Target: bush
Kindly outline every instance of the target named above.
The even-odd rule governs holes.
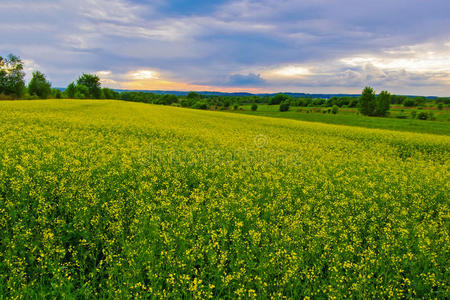
[[[254,102],[251,106],[251,110],[254,111],[256,111],[258,107],[259,106],[255,103]]]
[[[236,103],[233,107],[234,110],[238,110],[239,109],[239,105],[237,104]]]
[[[337,114],[339,110],[339,107],[337,105],[333,105],[332,109],[331,113],[332,111],[332,114]]]
[[[412,110],[410,114],[411,114],[411,118],[414,119],[417,117],[417,111],[416,110]]]
[[[414,99],[406,98],[403,102],[403,106],[406,107],[413,107],[417,105],[415,100]]]
[[[441,103],[439,103],[437,107],[438,109],[439,110],[443,110],[443,104]]]
[[[422,111],[418,113],[417,118],[418,119],[423,120],[427,120],[429,116],[428,115],[426,112]]]
[[[288,101],[285,101],[281,103],[279,109],[280,112],[283,112],[288,111],[290,106]]]
[[[192,106],[192,108],[199,109],[207,109],[208,107],[207,103],[203,101],[199,101],[195,102]]]

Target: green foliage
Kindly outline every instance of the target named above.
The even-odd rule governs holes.
[[[410,98],[406,98],[403,102],[403,106],[406,107],[413,107],[417,106],[417,102],[414,99]]]
[[[258,105],[255,103],[254,102],[251,106],[251,110],[254,111],[256,111],[258,109]]]
[[[76,86],[74,82],[71,82],[67,87],[64,92],[65,96],[70,99],[74,99],[75,97],[76,90]]]
[[[375,115],[378,116],[386,116],[390,109],[391,97],[390,93],[386,91],[382,91],[377,97],[376,102]]]
[[[35,71],[34,73],[33,71],[33,76],[30,82],[29,81],[28,90],[29,94],[33,96],[34,95],[42,99],[47,99],[51,94],[51,85],[49,81],[48,81],[43,73],[39,71]]]
[[[367,116],[371,116],[375,115],[376,103],[376,97],[375,92],[373,88],[366,86],[368,87],[365,87],[359,99],[359,109],[360,113]]]
[[[281,104],[281,103],[289,100],[291,98],[287,95],[283,94],[278,94],[270,98],[270,100],[269,104],[272,105],[276,105]]]
[[[63,92],[61,90],[57,89],[51,89],[51,96],[56,99],[62,99],[64,96]]]
[[[370,87],[365,87],[359,99],[359,110],[361,114],[368,116],[386,116],[390,108],[391,99],[391,95],[386,91],[382,91],[377,97],[374,90]]]
[[[289,101],[286,101],[286,100],[282,102],[279,107],[279,111],[281,112],[285,112],[289,110],[290,106]]]
[[[119,93],[115,91],[108,88],[103,88],[102,90],[104,98],[107,99],[119,99]]]
[[[417,116],[418,119],[423,120],[427,120],[429,117],[428,113],[424,111],[420,111]]]
[[[23,64],[22,60],[18,57],[11,54],[6,58],[0,57],[0,94],[2,94],[14,98],[19,98],[23,96],[25,92],[25,85],[24,78],[25,74],[23,70]]]
[[[185,97],[188,99],[193,100],[197,100],[201,98],[201,97],[198,93],[194,92],[189,92],[187,96]]]
[[[437,106],[438,110],[443,110],[443,103],[439,103]]]
[[[178,102],[178,97],[175,95],[165,94],[160,97],[154,102],[155,104],[170,105]]]
[[[207,103],[205,102],[206,101],[200,100],[196,102],[192,105],[192,108],[199,109],[207,109],[208,107]]]
[[[90,96],[90,92],[88,87],[82,84],[77,84],[75,88],[75,94],[74,98],[79,99],[86,99],[91,98]]]
[[[101,87],[100,78],[96,75],[83,73],[78,79],[77,82],[77,86],[82,85],[87,87],[88,88],[88,92],[84,94],[86,98],[99,99],[101,98]]]
[[[332,110],[331,109],[332,114],[337,114],[339,110],[339,107],[337,105],[333,105]]]

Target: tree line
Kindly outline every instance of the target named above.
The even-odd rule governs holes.
[[[118,92],[108,88],[103,88],[99,77],[94,74],[83,74],[75,81],[69,84],[64,90],[53,88],[43,73],[39,71],[34,71],[31,81],[26,85],[24,80],[25,74],[22,60],[16,56],[11,54],[4,58],[0,57],[0,99],[44,99],[51,98],[90,99],[115,99],[128,101],[204,109],[237,109],[243,105],[251,105],[251,110],[258,110],[258,104],[278,105],[280,111],[289,111],[290,107],[326,107],[330,113],[337,113],[340,108],[358,108],[361,114],[369,116],[387,116],[391,105],[402,105],[406,107],[422,106],[431,99],[423,97],[411,97],[399,95],[392,95],[386,90],[377,95],[372,87],[366,87],[360,96],[334,96],[328,99],[320,98],[294,97],[286,94],[241,96],[207,95],[202,95],[195,92],[191,92],[185,96],[128,91]],[[441,107],[450,104],[450,98],[438,98],[433,100]]]

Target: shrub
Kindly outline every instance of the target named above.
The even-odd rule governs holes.
[[[199,101],[195,102],[192,106],[192,108],[199,109],[207,109],[208,107],[207,103],[203,101]]]
[[[251,106],[251,110],[254,111],[256,111],[258,109],[258,105],[255,103],[254,102]]]
[[[439,110],[443,110],[443,104],[441,103],[439,103],[437,107],[438,109]]]
[[[418,119],[423,120],[427,120],[429,116],[428,115],[426,112],[422,111],[418,113],[417,118]]]
[[[288,111],[290,106],[288,101],[285,101],[281,103],[279,109],[280,112],[283,112]]]
[[[412,110],[410,114],[411,114],[411,118],[414,119],[417,117],[417,111],[416,110]]]
[[[406,98],[403,102],[403,106],[408,107],[413,107],[417,105],[415,100],[410,98]]]
[[[339,107],[337,105],[333,105],[332,109],[331,113],[332,111],[332,114],[337,114],[339,110]]]

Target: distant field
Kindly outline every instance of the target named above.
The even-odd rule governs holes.
[[[405,109],[391,109],[392,117],[388,118],[372,117],[368,117],[356,114],[357,108],[340,109],[339,113],[335,115],[331,114],[325,114],[318,112],[307,113],[306,110],[320,109],[324,110],[326,108],[309,108],[291,107],[290,111],[286,112],[279,112],[279,105],[259,105],[258,110],[254,112],[250,110],[250,105],[244,105],[242,109],[234,112],[258,116],[262,116],[292,119],[313,122],[318,122],[341,125],[356,126],[371,128],[389,129],[394,130],[415,132],[450,135],[450,110],[433,110],[433,113],[436,118],[436,121],[411,119],[410,114],[413,109],[403,108]],[[394,117],[400,115],[407,116],[407,119],[398,119]],[[431,111],[426,109],[424,111]],[[420,112],[420,110],[415,111]]]
[[[288,113],[283,115],[311,119],[316,122],[264,117],[107,100],[47,100],[43,101],[2,101],[0,107],[0,296],[7,298],[194,298],[304,298],[447,298],[450,292],[449,259],[450,140],[449,136],[326,124],[317,122],[351,123],[344,113],[336,116]],[[447,134],[445,127],[437,122],[417,121],[419,130]],[[386,119],[384,126],[413,121]],[[351,125],[371,121],[357,118]]]

